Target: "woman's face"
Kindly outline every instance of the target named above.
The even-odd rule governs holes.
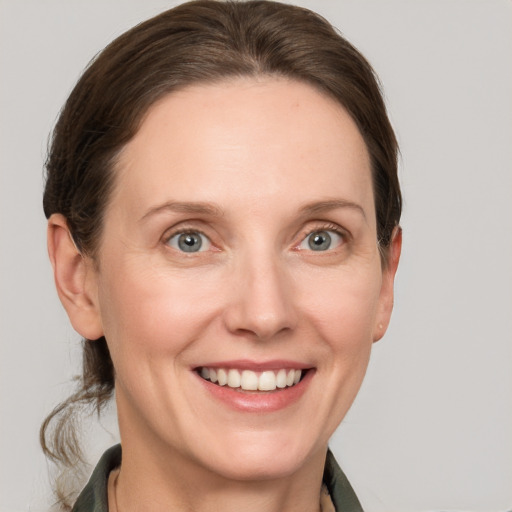
[[[306,84],[274,79],[246,80],[190,87],[165,97],[150,110],[135,137],[125,147],[116,166],[117,184],[105,215],[97,269],[91,271],[88,278],[94,282],[97,314],[110,349],[116,371],[116,388],[122,443],[182,458],[195,466],[232,478],[270,478],[294,473],[308,458],[325,450],[329,438],[346,413],[359,388],[367,366],[372,342],[381,337],[389,320],[395,264],[383,268],[378,248],[369,156],[357,127],[341,106]]]

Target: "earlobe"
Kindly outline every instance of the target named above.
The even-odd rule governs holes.
[[[93,340],[100,338],[103,334],[101,319],[97,302],[96,281],[91,261],[80,253],[73,240],[64,216],[60,214],[53,214],[48,221],[47,239],[49,256],[53,269],[55,283],[59,297],[75,330],[85,338]]]
[[[392,239],[388,252],[388,258],[382,272],[382,283],[379,301],[379,305],[375,323],[373,339],[374,342],[379,341],[384,335],[388,327],[393,308],[394,296],[394,281],[400,258],[402,245],[402,229],[398,226],[393,230]]]

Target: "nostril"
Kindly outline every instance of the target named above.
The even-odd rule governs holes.
[[[294,302],[295,298],[290,281],[286,276],[286,271],[276,267],[275,263],[268,262],[264,264],[261,260],[269,257],[260,252],[261,257],[255,264],[250,262],[245,265],[243,275],[237,280],[238,284],[233,290],[232,300],[225,306],[223,314],[226,326],[230,332],[245,336],[250,336],[260,340],[267,340],[295,329],[298,321],[298,315],[296,311]]]

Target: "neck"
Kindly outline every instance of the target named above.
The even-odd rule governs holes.
[[[165,451],[160,450],[154,451],[123,443],[123,460],[121,469],[117,477],[115,496],[117,508],[111,507],[114,512],[211,512],[221,510],[225,512],[292,512],[318,512],[320,508],[320,493],[326,452],[326,448],[314,455],[296,471],[291,474],[275,478],[248,480],[238,480],[224,477],[209,470],[186,458],[178,452],[171,452],[168,447]]]

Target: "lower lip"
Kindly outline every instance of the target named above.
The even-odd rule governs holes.
[[[220,386],[209,381],[196,374],[205,389],[217,399],[233,409],[246,412],[273,412],[278,411],[287,407],[298,401],[303,395],[307,389],[313,377],[314,370],[309,369],[299,383],[293,386],[268,392],[246,392],[225,386]]]

